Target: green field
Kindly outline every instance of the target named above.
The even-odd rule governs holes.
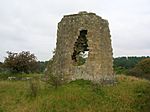
[[[94,85],[89,81],[79,80],[71,82],[62,86],[57,89],[48,85],[45,83],[37,80],[36,85],[37,88],[38,86],[37,96],[33,97],[30,90],[31,89],[29,81],[10,81],[6,80],[4,81],[0,81],[0,112],[150,112],[150,82],[146,80],[138,79],[134,77],[132,77],[120,75],[121,76],[117,76],[117,80],[118,82],[116,85],[112,86],[102,86]]]

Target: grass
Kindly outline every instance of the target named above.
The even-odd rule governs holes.
[[[27,77],[37,77],[38,75],[38,77],[43,75],[44,74],[39,74],[35,73],[29,74],[21,73],[23,74],[17,73],[16,74],[10,73],[0,73],[0,80],[7,80],[9,76],[10,77],[17,77],[15,78],[19,79]]]
[[[79,80],[71,82],[62,86],[57,89],[53,87],[47,85],[43,82],[39,82],[38,87],[39,85],[39,89],[36,97],[30,97],[29,90],[29,82],[27,81],[0,81],[0,112],[149,112],[150,108],[150,82],[146,80],[139,79],[134,77],[126,76],[120,75],[122,76],[117,76],[118,83],[116,85],[112,86],[98,86],[94,85],[89,81]]]

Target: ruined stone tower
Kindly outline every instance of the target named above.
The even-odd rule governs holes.
[[[111,41],[110,37],[111,37],[108,25],[108,21],[101,18],[94,13],[80,12],[81,13],[70,15],[65,15],[62,19],[58,24],[57,37],[57,45],[56,49],[55,54],[53,57],[53,61],[51,66],[48,67],[48,72],[50,72],[56,75],[61,75],[64,77],[69,80],[82,79],[96,81],[106,78],[112,78],[113,76],[113,67],[112,69],[113,63],[112,52]]]

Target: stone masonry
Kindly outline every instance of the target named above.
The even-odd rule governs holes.
[[[69,15],[65,15],[62,19],[58,24],[57,37],[57,45],[55,53],[52,64],[48,66],[48,72],[52,72],[51,73],[56,75],[60,75],[60,74],[69,81],[71,80],[80,79],[90,80],[94,81],[98,81],[102,79],[112,79],[113,77],[113,61],[112,52],[111,41],[110,36],[111,38],[110,31],[108,25],[108,21],[104,19],[103,19],[94,13],[80,12],[77,14]]]

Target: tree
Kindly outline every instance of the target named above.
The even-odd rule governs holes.
[[[145,78],[150,80],[150,58],[146,58],[146,59],[141,60],[136,66],[128,71],[128,75],[132,75],[138,77]]]
[[[137,64],[136,67],[136,68],[141,69],[141,71],[145,74],[150,74],[150,58],[146,58],[148,59],[144,59]]]
[[[24,52],[26,51],[19,52],[21,53],[17,53],[9,52],[8,50],[7,55],[8,53],[8,57],[5,57],[4,64],[5,68],[9,69],[10,72],[15,73],[25,73],[36,72],[38,69],[38,65],[36,56],[33,54],[32,54],[28,51]]]
[[[0,62],[0,74],[2,72],[3,68],[3,64],[4,63]]]
[[[38,61],[39,68],[39,72],[41,73],[45,73],[44,72],[47,66],[48,62],[49,61]]]
[[[114,67],[114,69],[117,74],[119,74],[123,73],[124,74],[125,73],[126,75],[126,71],[127,73],[129,69],[129,71],[134,68],[135,70],[135,67],[138,63],[139,62],[144,59],[149,58],[149,56],[145,57],[143,56],[141,57],[122,57],[114,58],[114,63],[113,61]],[[136,70],[135,71],[136,73]]]

